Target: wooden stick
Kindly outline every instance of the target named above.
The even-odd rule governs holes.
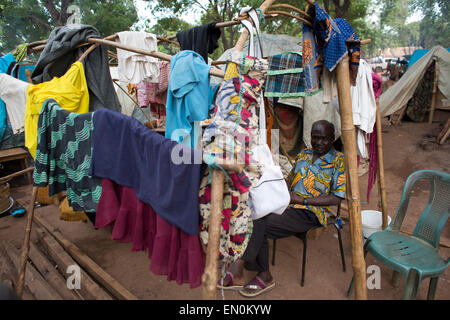
[[[86,56],[91,52],[96,49],[99,45],[100,44],[94,44],[92,45],[82,54],[78,60],[79,62],[83,61]]]
[[[27,287],[36,299],[41,300],[62,300],[61,295],[52,288],[31,263],[27,261],[26,263],[28,270],[24,281]],[[4,241],[3,246],[9,258],[13,263],[15,268],[19,268],[20,259],[18,250],[10,243]]]
[[[74,244],[62,235],[61,231],[55,228],[38,215],[35,216],[35,221],[49,232],[64,249],[68,251],[73,258],[93,277],[112,294],[119,299],[128,300],[138,300],[138,298],[130,292],[115,279],[94,262],[92,259],[85,254]]]
[[[337,84],[339,105],[344,151],[347,166],[349,181],[348,196],[352,250],[352,261],[355,283],[355,295],[356,299],[361,300],[367,299],[366,284],[366,271],[363,250],[363,241],[361,219],[361,211],[357,161],[356,140],[356,136],[353,119],[350,90],[349,58],[345,57],[337,66]]]
[[[216,300],[216,292],[218,280],[218,264],[221,227],[223,202],[224,174],[221,170],[214,169],[212,174],[211,199],[211,213],[210,224],[208,230],[208,243],[206,253],[206,264],[204,272],[202,276],[202,295],[204,300]]]
[[[161,52],[156,51],[152,51],[146,50],[131,46],[107,40],[95,38],[91,38],[87,41],[91,43],[96,43],[103,44],[129,51],[158,58],[162,60],[169,61],[171,60],[172,56]],[[225,73],[221,70],[210,68],[210,75],[211,75],[223,78]]]
[[[34,169],[34,167],[30,167],[25,169],[14,173],[0,178],[0,183],[4,182],[21,175],[26,174],[33,171]]]
[[[382,224],[382,229],[385,229],[388,225],[388,215],[387,204],[386,191],[384,169],[383,144],[382,143],[382,132],[381,117],[379,107],[379,102],[377,98],[376,103],[377,107],[376,114],[376,122],[377,142],[378,174],[378,178],[379,192],[381,200]]]
[[[278,14],[284,15],[289,17],[294,18],[300,21],[301,21],[307,25],[311,27],[313,26],[311,22],[303,18],[287,12],[283,11],[268,11],[267,14],[275,15]]]
[[[450,116],[447,121],[437,138],[437,142],[440,144],[442,144],[446,141],[450,134]]]
[[[435,110],[437,91],[437,86],[438,76],[439,72],[438,65],[435,60],[434,62],[435,66],[434,76],[432,94],[432,98],[430,111],[428,123],[431,124],[433,120]]]
[[[303,15],[305,19],[311,20],[312,18],[304,11],[299,9],[294,6],[287,4],[274,4],[270,7],[272,8],[276,8],[277,7],[290,9],[294,11]]]
[[[37,232],[40,243],[50,257],[58,266],[64,276],[68,277],[70,275],[66,271],[69,266],[78,266],[75,260],[71,257],[51,234],[44,228],[39,226],[39,222],[37,218],[38,225],[35,229]],[[81,281],[80,282],[80,288],[76,289],[85,300],[112,300],[112,297],[92,279],[90,275],[80,268]]]

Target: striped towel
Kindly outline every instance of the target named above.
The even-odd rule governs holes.
[[[35,163],[35,169],[33,173],[33,182],[34,186],[42,187],[49,186],[49,195],[52,196],[66,190],[69,204],[75,211],[95,212],[101,193],[101,179],[89,176],[88,172],[91,162],[92,154],[93,112],[80,114],[70,112],[61,108],[52,98],[45,101],[38,120],[38,142]]]

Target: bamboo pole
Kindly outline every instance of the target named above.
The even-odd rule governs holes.
[[[298,16],[284,11],[276,10],[274,11],[268,11],[267,14],[276,15],[280,14],[283,15],[296,19],[300,21],[301,21],[307,25],[311,27],[313,26],[312,23],[304,18]]]
[[[220,241],[220,233],[222,217],[223,198],[224,178],[224,174],[222,171],[214,169],[212,175],[211,204],[211,213],[210,224],[208,230],[208,244],[206,252],[206,264],[204,272],[202,276],[202,295],[204,300],[216,300],[216,292],[218,280],[218,256]]]
[[[290,9],[294,11],[303,15],[306,19],[311,20],[311,17],[304,11],[299,9],[294,6],[287,4],[274,4],[270,7],[273,8],[285,8]]]
[[[211,201],[211,213],[210,224],[208,230],[208,244],[206,256],[206,263],[205,270],[202,276],[202,297],[206,300],[211,300],[216,298],[216,293],[218,278],[218,266],[220,233],[222,216],[223,196],[224,174],[222,170],[213,169]],[[248,36],[248,32],[245,27],[234,48],[237,51],[242,51],[243,48]],[[275,0],[266,0],[261,4],[260,8],[263,14]]]
[[[356,142],[356,135],[353,120],[350,89],[349,60],[347,56],[337,65],[337,85],[340,115],[341,119],[341,128],[348,175],[349,179],[348,184],[348,197],[352,251],[352,264],[354,273],[355,285],[355,297],[359,300],[367,300],[365,263],[363,251],[363,241],[361,219],[361,213],[360,196],[358,176]]]
[[[376,114],[376,123],[377,141],[378,175],[378,179],[379,193],[381,200],[382,224],[382,229],[385,229],[388,225],[388,218],[387,203],[385,182],[384,169],[383,145],[382,142],[382,133],[381,116],[379,108],[379,102],[377,98],[376,103],[377,107]]]
[[[20,297],[22,297],[24,287],[25,275],[25,271],[29,252],[30,248],[30,238],[31,230],[33,219],[35,202],[37,194],[38,188],[39,187],[33,186],[32,192],[32,196],[31,201],[29,205],[25,235],[22,246],[21,258],[19,267],[17,285],[17,292]]]
[[[428,123],[431,124],[433,120],[435,110],[437,91],[437,87],[438,75],[439,71],[438,69],[438,65],[435,60],[434,62],[435,66],[434,77],[432,93],[432,98],[430,111]]]

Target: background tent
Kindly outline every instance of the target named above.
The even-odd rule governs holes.
[[[384,117],[391,115],[406,105],[413,95],[420,81],[431,64],[435,61],[438,72],[437,87],[444,98],[450,100],[450,52],[445,49],[441,46],[435,46],[430,50],[420,59],[409,68],[402,78],[381,95],[379,101],[381,116]],[[439,102],[440,99],[436,99],[436,108],[444,108]],[[425,104],[423,108],[429,108]]]
[[[414,52],[411,56],[408,63],[408,69],[419,60],[427,53],[431,50],[429,49],[418,49],[414,51]],[[450,52],[450,48],[446,48],[448,49],[446,50]]]

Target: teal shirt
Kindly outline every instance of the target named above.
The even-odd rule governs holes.
[[[190,146],[195,149],[199,133],[198,130],[194,130],[194,122],[204,120],[208,117],[209,105],[209,73],[211,66],[207,65],[203,59],[198,53],[188,50],[184,50],[173,56],[171,60],[168,90],[168,94],[166,106],[166,126],[165,137]]]

